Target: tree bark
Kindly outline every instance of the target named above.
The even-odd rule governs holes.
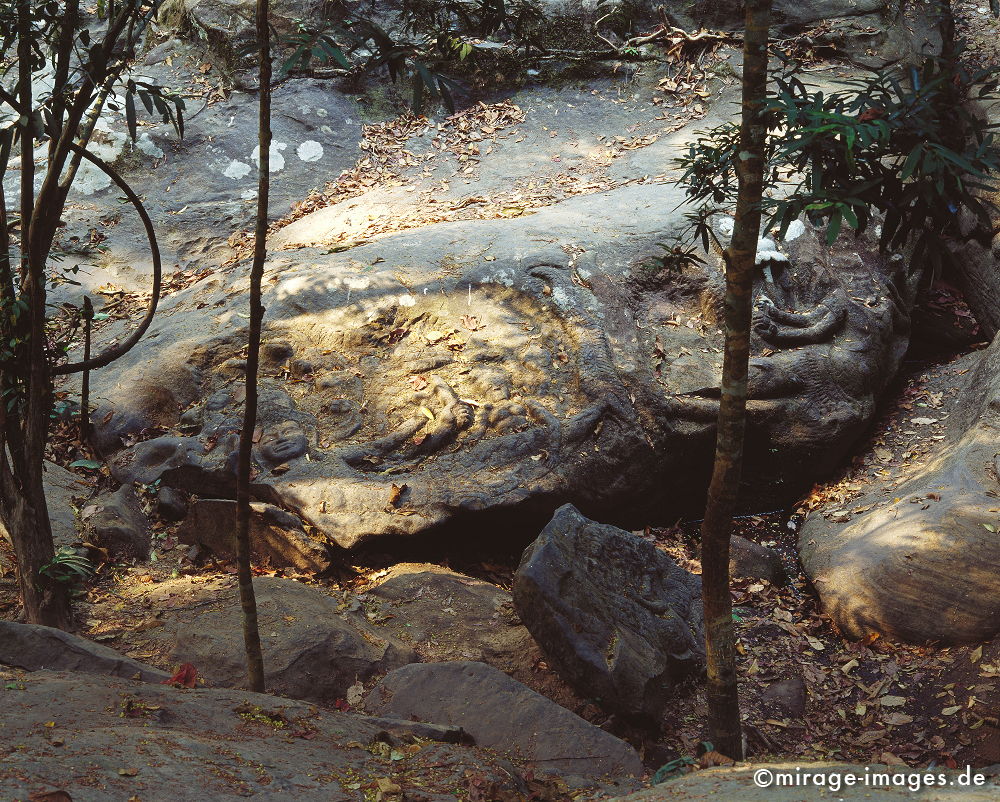
[[[741,478],[750,347],[752,287],[757,245],[760,232],[764,142],[767,131],[758,114],[765,95],[768,63],[767,46],[771,0],[748,0],[746,5],[740,146],[738,173],[739,186],[733,236],[726,251],[725,346],[715,460],[702,529],[702,589],[704,606],[709,710],[709,738],[716,750],[739,761],[744,756],[736,672],[735,632],[732,615],[729,568],[732,520]]]
[[[259,117],[258,124],[259,172],[254,251],[250,277],[250,311],[244,419],[240,437],[237,484],[236,533],[236,550],[249,690],[264,692],[264,673],[255,596],[252,579],[249,532],[250,514],[250,481],[253,435],[256,425],[258,398],[257,380],[262,323],[264,309],[261,303],[261,289],[266,251],[269,193],[271,77],[270,36],[268,24],[269,0],[256,0],[256,22],[260,64],[259,75]]]
[[[27,325],[18,327],[27,342],[15,367],[24,388],[23,408],[5,421],[6,426],[20,426],[23,433],[16,444],[5,438],[8,448],[18,448],[23,452],[14,463],[22,466],[15,479],[4,469],[4,506],[18,563],[17,572],[25,619],[30,623],[66,628],[72,622],[66,588],[53,578],[41,573],[41,569],[54,555],[51,526],[45,501],[43,478],[43,462],[52,398],[52,389],[45,335],[46,297],[44,262],[31,258],[29,246],[34,202],[34,139],[30,114],[20,121],[21,174],[20,193],[21,231],[19,280],[22,296],[28,303]],[[18,69],[17,96],[23,108],[32,109],[31,1],[21,0],[18,5],[17,46]]]

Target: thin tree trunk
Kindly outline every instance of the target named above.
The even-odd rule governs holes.
[[[21,122],[20,137],[21,157],[20,212],[21,251],[20,280],[22,295],[29,304],[28,325],[21,331],[27,335],[26,361],[19,361],[17,368],[24,380],[23,437],[23,466],[15,498],[8,501],[12,510],[10,532],[18,562],[18,578],[25,618],[28,622],[63,628],[69,626],[71,619],[66,588],[39,570],[54,556],[51,528],[45,500],[43,480],[43,462],[52,398],[52,391],[45,335],[46,307],[45,262],[31,258],[29,246],[34,200],[34,140],[30,115],[25,115]],[[23,108],[31,110],[33,103],[31,80],[31,0],[20,0],[18,7],[18,73],[17,96]]]
[[[765,128],[758,113],[766,91],[768,30],[771,0],[747,0],[743,74],[743,101],[740,140],[741,158],[738,165],[739,188],[732,241],[726,252],[725,347],[715,460],[702,529],[702,573],[708,681],[709,737],[716,750],[735,759],[744,758],[736,672],[735,634],[729,583],[729,566],[732,520],[741,477],[750,346],[752,287],[757,245],[760,231]]]
[[[260,692],[264,691],[264,672],[254,591],[252,579],[249,534],[250,508],[249,492],[253,435],[256,425],[258,394],[257,381],[262,322],[264,311],[261,301],[261,289],[266,251],[269,187],[269,174],[271,83],[270,33],[268,25],[269,0],[257,0],[256,21],[260,63],[259,76],[259,174],[254,254],[250,277],[250,316],[246,370],[246,392],[244,418],[240,439],[237,485],[236,549],[249,689]]]

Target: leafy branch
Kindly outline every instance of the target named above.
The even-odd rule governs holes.
[[[783,236],[791,222],[804,215],[817,225],[825,223],[827,241],[832,244],[845,224],[861,234],[879,214],[882,218],[879,246],[884,250],[913,244],[912,263],[927,262],[937,270],[948,260],[947,239],[956,235],[959,212],[968,211],[989,226],[991,203],[981,194],[996,188],[994,175],[1000,167],[1000,154],[991,125],[982,124],[963,102],[977,86],[979,97],[994,97],[995,71],[970,72],[956,68],[937,57],[930,57],[903,79],[889,70],[841,82],[847,88],[829,93],[807,86],[787,63],[772,79],[772,89],[762,110],[767,127],[764,211],[769,215],[768,227],[777,226]],[[688,199],[699,203],[730,204],[735,199],[737,167],[740,156],[737,127],[727,124],[702,133],[677,162]]]

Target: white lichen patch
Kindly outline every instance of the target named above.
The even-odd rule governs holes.
[[[398,296],[398,304],[402,307],[411,307],[415,306],[416,302],[416,298],[408,293]]]
[[[96,126],[93,137],[88,148],[92,153],[108,163],[112,163],[122,154],[128,140],[127,134],[123,132],[112,130],[104,118],[100,118]],[[112,182],[109,176],[90,162],[83,161],[81,165],[73,184],[73,190],[84,195],[92,195],[111,186]]]
[[[506,287],[512,287],[514,283],[514,275],[512,271],[503,270],[488,279],[488,281],[494,283],[502,285]]]
[[[783,239],[787,242],[793,241],[802,235],[805,231],[805,226],[803,222],[799,220],[795,220],[790,223]]]
[[[774,241],[769,238],[760,238],[758,242],[755,264],[767,266],[774,263],[789,263],[788,257],[777,250],[777,246]],[[768,272],[769,280],[771,280],[769,270]]]
[[[272,141],[269,151],[269,173],[274,173],[283,170],[285,166],[285,159],[281,152],[288,148],[287,143],[282,142]],[[259,146],[254,148],[250,158],[255,164],[259,164],[259,158],[260,152]]]
[[[571,298],[564,288],[560,287],[554,287],[552,294],[552,298],[556,305],[562,309],[568,309],[571,305]]]
[[[298,145],[297,153],[300,160],[304,162],[314,162],[318,161],[323,157],[324,151],[322,144],[314,140],[307,140]]]
[[[239,180],[249,175],[252,170],[251,165],[241,161],[233,159],[223,172],[223,175],[234,180]]]
[[[156,159],[164,157],[164,151],[153,141],[148,132],[143,132],[134,145],[141,152]]]

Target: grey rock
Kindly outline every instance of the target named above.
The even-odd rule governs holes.
[[[806,688],[801,676],[775,682],[768,686],[761,695],[761,701],[769,710],[773,705],[789,717],[795,720],[801,720],[805,717],[806,705]]]
[[[62,670],[120,677],[139,678],[146,682],[159,682],[170,677],[168,673],[129,658],[105,646],[58,629],[37,625],[0,621],[0,664],[32,671],[53,671]]]
[[[460,726],[474,739],[477,745],[505,751],[527,760],[540,769],[586,777],[642,775],[641,761],[632,747],[522,685],[496,669],[478,662],[460,661],[428,664],[414,664],[392,671],[373,688],[365,702],[366,709],[372,713]]]
[[[884,771],[887,767],[847,763],[798,761],[777,763],[758,763],[753,765],[703,770],[615,799],[610,802],[673,802],[680,799],[696,802],[714,802],[718,800],[739,800],[743,802],[797,802],[818,797],[813,791],[795,783],[795,777],[825,777],[827,788],[837,787],[836,798],[840,800],[885,802],[909,800],[979,802],[992,802],[1000,792],[1000,783],[992,779],[986,786],[974,787],[960,782],[961,770],[913,769],[913,773],[930,775],[925,779],[919,779],[921,789],[915,792],[906,787],[887,785],[878,788],[858,782],[846,780],[847,776],[863,777],[876,771]],[[946,777],[947,788],[942,788],[936,779],[939,772]],[[761,776],[767,778],[767,783],[760,783]],[[778,776],[789,780],[779,782]]]
[[[911,60],[926,51],[928,45],[938,46],[940,41],[929,14],[895,0],[775,0],[772,9],[771,26],[780,35],[811,34],[814,45],[833,47],[840,53],[869,66],[881,66],[899,61]],[[682,17],[685,11],[698,24],[732,29],[742,25],[742,5],[736,0],[697,0],[693,3],[677,3]]]
[[[582,695],[596,698],[606,709],[658,723],[675,684],[703,667],[700,579],[677,566],[670,558],[649,543],[628,532],[584,518],[572,505],[561,507],[533,544],[525,551],[514,578],[513,599],[518,613],[556,670]]]
[[[79,540],[78,536],[79,522],[74,508],[73,497],[86,495],[89,488],[81,483],[81,478],[76,474],[54,463],[45,461],[43,480],[46,502],[52,529],[53,541],[56,548],[69,545]],[[4,527],[0,523],[0,531]]]
[[[276,567],[293,567],[305,572],[322,572],[331,566],[330,550],[326,545],[310,537],[297,517],[275,506],[258,502],[251,502],[250,541],[252,555],[257,561]],[[193,501],[187,519],[178,531],[178,541],[188,544],[201,544],[218,557],[232,559],[235,555],[235,528],[236,502],[228,499],[203,499]]]
[[[166,0],[158,10],[158,21],[163,27],[183,33],[193,34],[192,38],[205,40],[223,55],[235,60],[242,45],[253,41],[255,0]],[[295,21],[315,18],[323,12],[324,0],[276,0],[269,20],[283,34],[293,29]]]
[[[38,790],[63,789],[76,802],[98,802],[136,797],[153,802],[199,799],[227,800],[286,798],[306,802],[361,799],[364,793],[344,787],[338,778],[397,777],[396,772],[413,770],[427,785],[420,795],[429,802],[453,802],[456,789],[466,789],[470,773],[500,798],[511,798],[526,786],[515,767],[483,750],[450,743],[424,743],[419,751],[397,760],[377,754],[376,746],[408,723],[386,721],[352,713],[326,711],[309,704],[268,695],[223,689],[179,689],[164,685],[135,683],[124,679],[63,672],[42,671],[19,676],[2,671],[4,681],[15,681],[20,690],[5,692],[1,718],[5,740],[20,747],[5,758],[0,784],[0,798],[25,799]],[[87,779],[78,779],[81,766],[86,766]],[[56,722],[55,729],[40,725],[49,719]],[[53,746],[57,735],[62,745]]]
[[[662,7],[671,18],[671,22],[689,31],[700,26],[729,29],[743,25],[743,4],[737,0],[669,0],[663,3],[652,0],[620,0],[603,3],[574,0],[541,0],[539,5],[548,20],[546,43],[554,47],[587,49],[597,45],[596,31],[620,44],[633,35],[647,32],[661,20],[657,7]],[[901,4],[891,0],[776,0],[772,7],[772,27],[778,34],[793,35],[824,26],[814,34],[821,44],[833,44],[847,54],[871,58],[872,51],[877,53],[875,63],[898,60],[904,42],[910,53],[918,53],[921,39],[908,29]]]
[[[88,540],[104,549],[117,558],[135,558],[143,560],[148,557],[151,544],[148,520],[131,485],[124,485],[113,493],[95,498],[92,503],[99,509],[85,521]]]
[[[684,223],[681,212],[662,213],[682,199],[673,185],[635,185],[575,199],[514,219],[443,223],[400,233],[342,253],[303,248],[293,260],[277,254],[266,275],[267,339],[281,345],[281,358],[310,361],[318,379],[309,392],[297,392],[278,364],[263,371],[256,499],[290,510],[337,544],[350,549],[373,537],[414,535],[462,521],[491,528],[542,520],[562,503],[573,503],[589,515],[625,525],[677,515],[699,505],[709,473],[721,366],[721,273],[716,266],[697,266],[678,276],[654,273],[647,264],[659,245]],[[755,287],[759,309],[751,374],[746,495],[759,503],[788,501],[822,471],[830,470],[871,419],[878,397],[905,353],[912,288],[900,278],[901,265],[881,259],[866,240],[843,239],[829,249],[809,230],[785,247],[793,263],[772,285]],[[239,354],[243,336],[234,323],[246,303],[241,284],[223,299],[212,327],[203,324],[198,285],[171,295],[172,313],[154,322],[151,338],[95,377],[94,396],[109,394],[134,407],[143,403],[122,389],[137,387],[153,361],[185,366],[200,381],[198,433],[159,437],[121,450],[110,463],[118,480],[153,481],[220,498],[234,497],[232,463],[241,405],[230,360]],[[669,481],[674,493],[652,492]]]
[[[776,0],[774,11],[774,23],[781,24],[805,25],[839,18],[860,16],[887,11],[893,4],[893,0]]]
[[[463,743],[472,744],[472,739],[461,727],[450,725],[445,725],[393,718],[373,716],[368,719],[381,726],[391,735],[401,740],[423,739],[437,741],[444,743]]]
[[[171,125],[154,116],[135,145],[128,139],[124,110],[106,112],[104,122],[113,133],[111,144],[101,151],[112,162],[117,149],[129,184],[143,189],[142,197],[152,219],[172,221],[156,230],[167,280],[177,271],[203,275],[196,288],[208,313],[233,291],[233,285],[219,281],[213,272],[234,253],[227,239],[236,232],[252,229],[256,175],[253,153],[257,143],[253,93],[234,91],[207,106],[192,106],[185,115],[185,137],[180,140]],[[272,216],[281,217],[294,204],[356,162],[363,118],[355,99],[336,90],[336,82],[304,78],[286,82],[274,87]],[[91,228],[104,229],[103,220],[116,219],[108,250],[98,263],[80,265],[78,296],[111,280],[119,286],[148,293],[152,265],[141,220],[116,201],[116,189],[88,174],[75,184],[65,218],[69,229],[85,240]],[[103,397],[120,413],[146,403],[145,375],[160,376],[176,402],[169,407],[157,403],[152,410],[138,409],[130,422],[121,421],[121,427],[131,433],[155,424],[170,427],[191,401],[191,376],[164,374],[177,364],[171,355],[173,342],[159,341],[159,358],[136,369],[129,381]],[[190,45],[180,46],[161,55],[172,56],[172,66],[162,62],[138,68],[133,77],[169,87],[183,86],[187,80],[205,79],[197,70],[200,63],[216,63],[208,77],[214,84],[225,67]],[[122,430],[105,437],[99,427],[97,442],[103,455],[121,448]],[[196,364],[199,353],[180,350],[173,353]],[[159,308],[166,313],[172,304],[164,297]],[[133,390],[141,390],[141,398],[131,398]],[[241,357],[235,348],[228,358]],[[95,425],[103,419],[94,414]]]
[[[995,340],[988,350],[966,356],[966,383],[954,397],[954,407],[933,410],[933,418],[948,418],[944,437],[917,466],[903,474],[901,483],[887,496],[879,482],[850,504],[870,511],[854,515],[823,515],[832,509],[816,511],[804,522],[799,535],[799,552],[805,572],[813,581],[825,609],[845,635],[856,639],[875,633],[905,642],[955,644],[989,641],[1000,632],[1000,597],[995,590],[1000,561],[997,508],[996,432],[1000,425],[1000,340]]]
[[[88,487],[80,482],[80,477],[56,464],[44,461],[43,482],[47,507],[52,530],[53,542],[56,549],[79,542],[79,522],[73,503],[74,497],[85,495],[88,491]],[[0,537],[11,543],[10,534],[0,520]]]
[[[345,698],[348,687],[418,659],[414,651],[384,628],[368,620],[363,609],[345,609],[321,590],[295,581],[263,576],[254,580],[267,687],[272,691],[293,698],[329,703]],[[166,645],[176,663],[192,662],[206,681],[215,686],[242,687],[246,681],[245,658],[238,591],[235,585],[215,582],[194,584],[185,599],[191,603],[165,609],[161,617],[165,625],[149,631],[149,638]],[[148,592],[155,606],[159,606],[170,590],[155,587]]]
[[[739,577],[766,580],[773,585],[781,586],[787,583],[788,579],[781,557],[774,549],[762,545],[737,535],[733,535],[730,544],[731,553],[730,560],[730,570],[733,575]]]
[[[237,453],[239,434],[231,431],[220,436],[212,433],[201,439],[167,435],[144,441],[110,458],[108,464],[113,477],[124,483],[150,484],[159,479],[166,485],[207,496],[235,496],[235,471],[232,466],[232,455]],[[206,450],[205,441],[212,438],[212,449]]]
[[[188,505],[187,500],[183,494],[174,488],[166,487],[161,487],[157,493],[157,512],[163,520],[172,521],[179,521],[184,519],[188,511]]]

